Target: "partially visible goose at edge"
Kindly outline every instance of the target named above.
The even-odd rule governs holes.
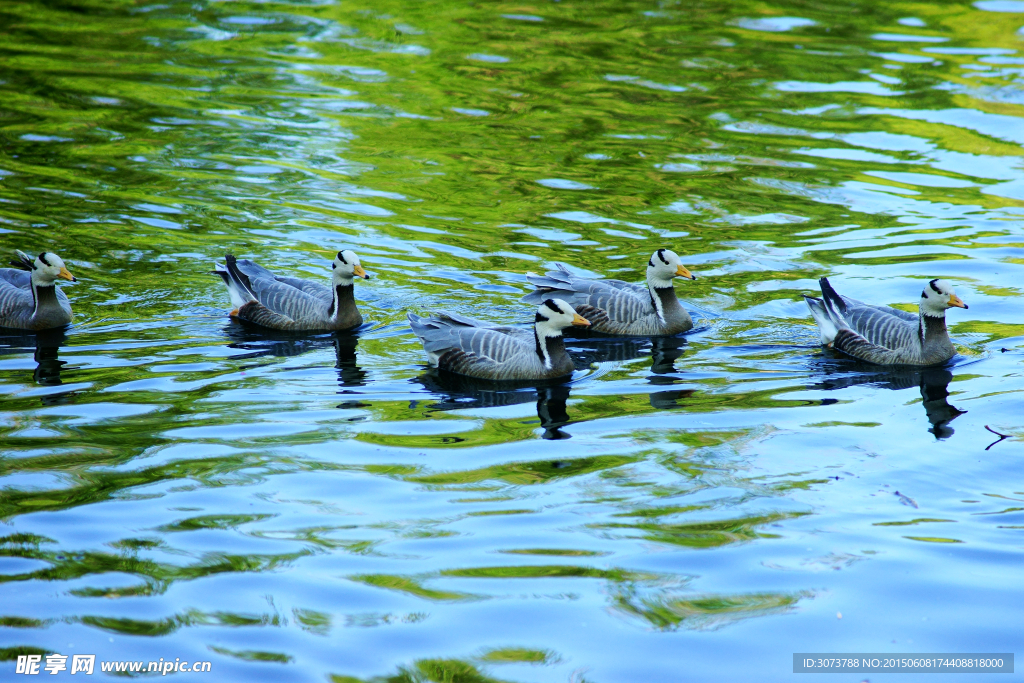
[[[358,327],[363,321],[354,301],[354,277],[369,278],[355,253],[349,250],[339,251],[332,264],[332,282],[330,287],[301,279],[277,275],[249,260],[239,260],[230,254],[226,255],[226,265],[217,263],[214,272],[220,276],[227,287],[234,309],[230,315],[266,328],[290,331],[341,331]]]
[[[477,378],[495,380],[537,380],[558,378],[572,374],[574,365],[565,348],[562,330],[573,325],[588,326],[589,322],[564,301],[556,299],[547,299],[537,309],[533,329],[501,326],[453,314],[440,312],[430,317],[421,317],[409,312],[408,317],[413,331],[423,344],[430,364],[442,370]]]
[[[682,264],[678,256],[668,249],[658,249],[650,258],[646,273],[646,285],[628,283],[609,279],[593,280],[573,275],[563,264],[557,264],[559,269],[540,276],[530,274],[526,277],[538,289],[522,298],[525,303],[537,303],[550,296],[563,298],[591,322],[593,331],[612,335],[646,336],[672,335],[690,330],[694,326],[691,317],[678,301],[672,282],[673,278],[680,276],[697,280]]]
[[[64,326],[71,322],[73,315],[68,297],[54,284],[59,277],[72,282],[78,282],[67,269],[60,257],[50,252],[43,252],[33,260],[21,251],[17,251],[18,259],[9,263],[17,269],[0,268],[0,327],[30,330],[42,330]]]
[[[925,285],[920,298],[918,315],[885,306],[866,304],[838,294],[824,277],[820,282],[823,298],[804,296],[819,329],[822,343],[861,360],[882,365],[915,365],[922,366],[940,364],[952,358],[957,353],[947,334],[945,311],[952,307],[968,308],[946,280],[934,279]]]

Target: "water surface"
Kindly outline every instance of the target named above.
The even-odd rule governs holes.
[[[96,654],[99,660],[210,659],[216,681],[545,681],[790,680],[793,652],[1012,652],[1020,644],[1024,321],[1019,298],[1024,277],[1024,7],[1017,3],[858,3],[488,2],[10,2],[0,5],[0,251],[58,251],[81,282],[67,288],[77,319],[67,331],[0,338],[0,591],[0,652],[12,672],[18,653]],[[529,322],[526,275],[565,262],[583,273],[639,281],[652,250],[672,247],[699,279],[676,287],[699,323],[693,334],[666,340],[580,339],[569,346],[579,369],[570,382],[512,389],[467,384],[430,373],[403,316],[440,307],[505,323]],[[948,314],[959,356],[946,368],[886,371],[823,353],[803,299],[823,275],[851,297],[912,309],[927,278],[947,277],[971,309]],[[373,278],[356,286],[366,326],[355,335],[274,336],[230,322],[228,296],[210,269],[227,250],[287,274],[327,279],[331,253],[354,248]]]

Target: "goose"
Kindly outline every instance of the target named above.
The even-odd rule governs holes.
[[[10,262],[14,269],[8,268],[0,269],[0,327],[33,330],[41,330],[61,327],[71,322],[73,316],[69,300],[63,292],[54,285],[58,277],[73,282],[78,282],[68,270],[60,257],[50,252],[42,252],[33,260],[21,251],[16,251],[18,258]]]
[[[920,298],[918,315],[885,306],[866,304],[838,294],[825,277],[819,281],[823,298],[804,296],[812,315],[818,326],[822,343],[861,360],[882,365],[912,365],[923,366],[939,364],[949,360],[957,353],[948,336],[945,318],[946,309],[953,307],[969,308],[955,293],[951,285],[943,279],[933,279],[925,285]]]
[[[589,321],[580,315],[566,302],[558,299],[546,299],[537,309],[533,329],[500,326],[455,314],[440,312],[427,318],[408,313],[411,329],[424,346],[430,365],[451,372],[481,379],[498,380],[539,380],[563,377],[573,373],[574,365],[565,348],[561,330],[572,325],[589,326]]]
[[[355,253],[349,250],[338,251],[332,265],[332,287],[300,279],[277,275],[249,260],[239,260],[230,254],[226,255],[226,264],[216,264],[214,273],[221,277],[228,289],[232,305],[231,316],[266,328],[291,331],[329,331],[348,330],[362,325],[362,317],[356,307],[353,294],[354,277],[369,278]]]
[[[618,280],[591,280],[574,275],[562,264],[557,264],[559,270],[548,272],[543,276],[528,274],[527,278],[537,289],[521,299],[528,303],[536,303],[550,296],[562,297],[591,322],[593,331],[607,334],[631,336],[651,336],[672,335],[690,330],[694,326],[690,315],[678,302],[671,279],[680,276],[697,280],[681,263],[679,257],[669,249],[658,249],[650,258],[646,273],[646,285],[628,283]]]

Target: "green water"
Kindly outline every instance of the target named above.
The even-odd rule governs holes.
[[[67,287],[77,319],[65,333],[0,338],[0,668],[12,677],[18,654],[92,654],[99,660],[211,660],[210,681],[505,681],[852,680],[865,675],[792,675],[793,652],[1012,652],[1020,644],[1024,321],[1019,301],[1024,273],[1024,3],[1006,0],[971,3],[371,2],[7,1],[0,6],[0,252],[55,250],[81,282]],[[652,250],[673,248],[699,279],[676,284],[698,329],[671,341],[582,339],[568,346],[579,370],[568,384],[513,391],[457,385],[429,373],[404,312],[446,309],[505,323],[531,321],[526,275],[564,261],[582,273],[640,281]],[[885,372],[822,353],[803,298],[824,275],[845,295],[913,310],[925,279],[947,277],[970,308],[947,316],[959,356],[942,370]],[[366,326],[357,336],[277,336],[239,327],[212,264],[229,251],[285,273],[327,281],[331,253],[351,247],[373,278],[356,286]]]

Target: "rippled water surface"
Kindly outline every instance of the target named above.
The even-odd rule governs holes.
[[[77,319],[65,332],[0,338],[0,666],[10,673],[18,653],[96,653],[99,659],[211,660],[210,681],[551,681],[790,680],[793,652],[1012,652],[1020,643],[1024,428],[1024,248],[1024,2],[536,2],[7,0],[0,8],[0,252],[56,250],[81,281],[67,288]],[[403,316],[440,307],[505,323],[531,321],[526,275],[562,262],[594,275],[639,281],[652,250],[672,247],[699,279],[676,286],[699,325],[685,337],[658,340],[582,339],[569,344],[578,370],[570,382],[517,390],[461,384],[430,373]],[[913,310],[925,279],[947,277],[971,308],[948,314],[959,356],[946,368],[888,372],[823,353],[803,299],[824,275],[845,295]],[[367,325],[355,335],[272,336],[230,322],[228,295],[210,269],[227,250],[288,274],[327,279],[331,253],[352,247],[373,277],[356,288]]]

